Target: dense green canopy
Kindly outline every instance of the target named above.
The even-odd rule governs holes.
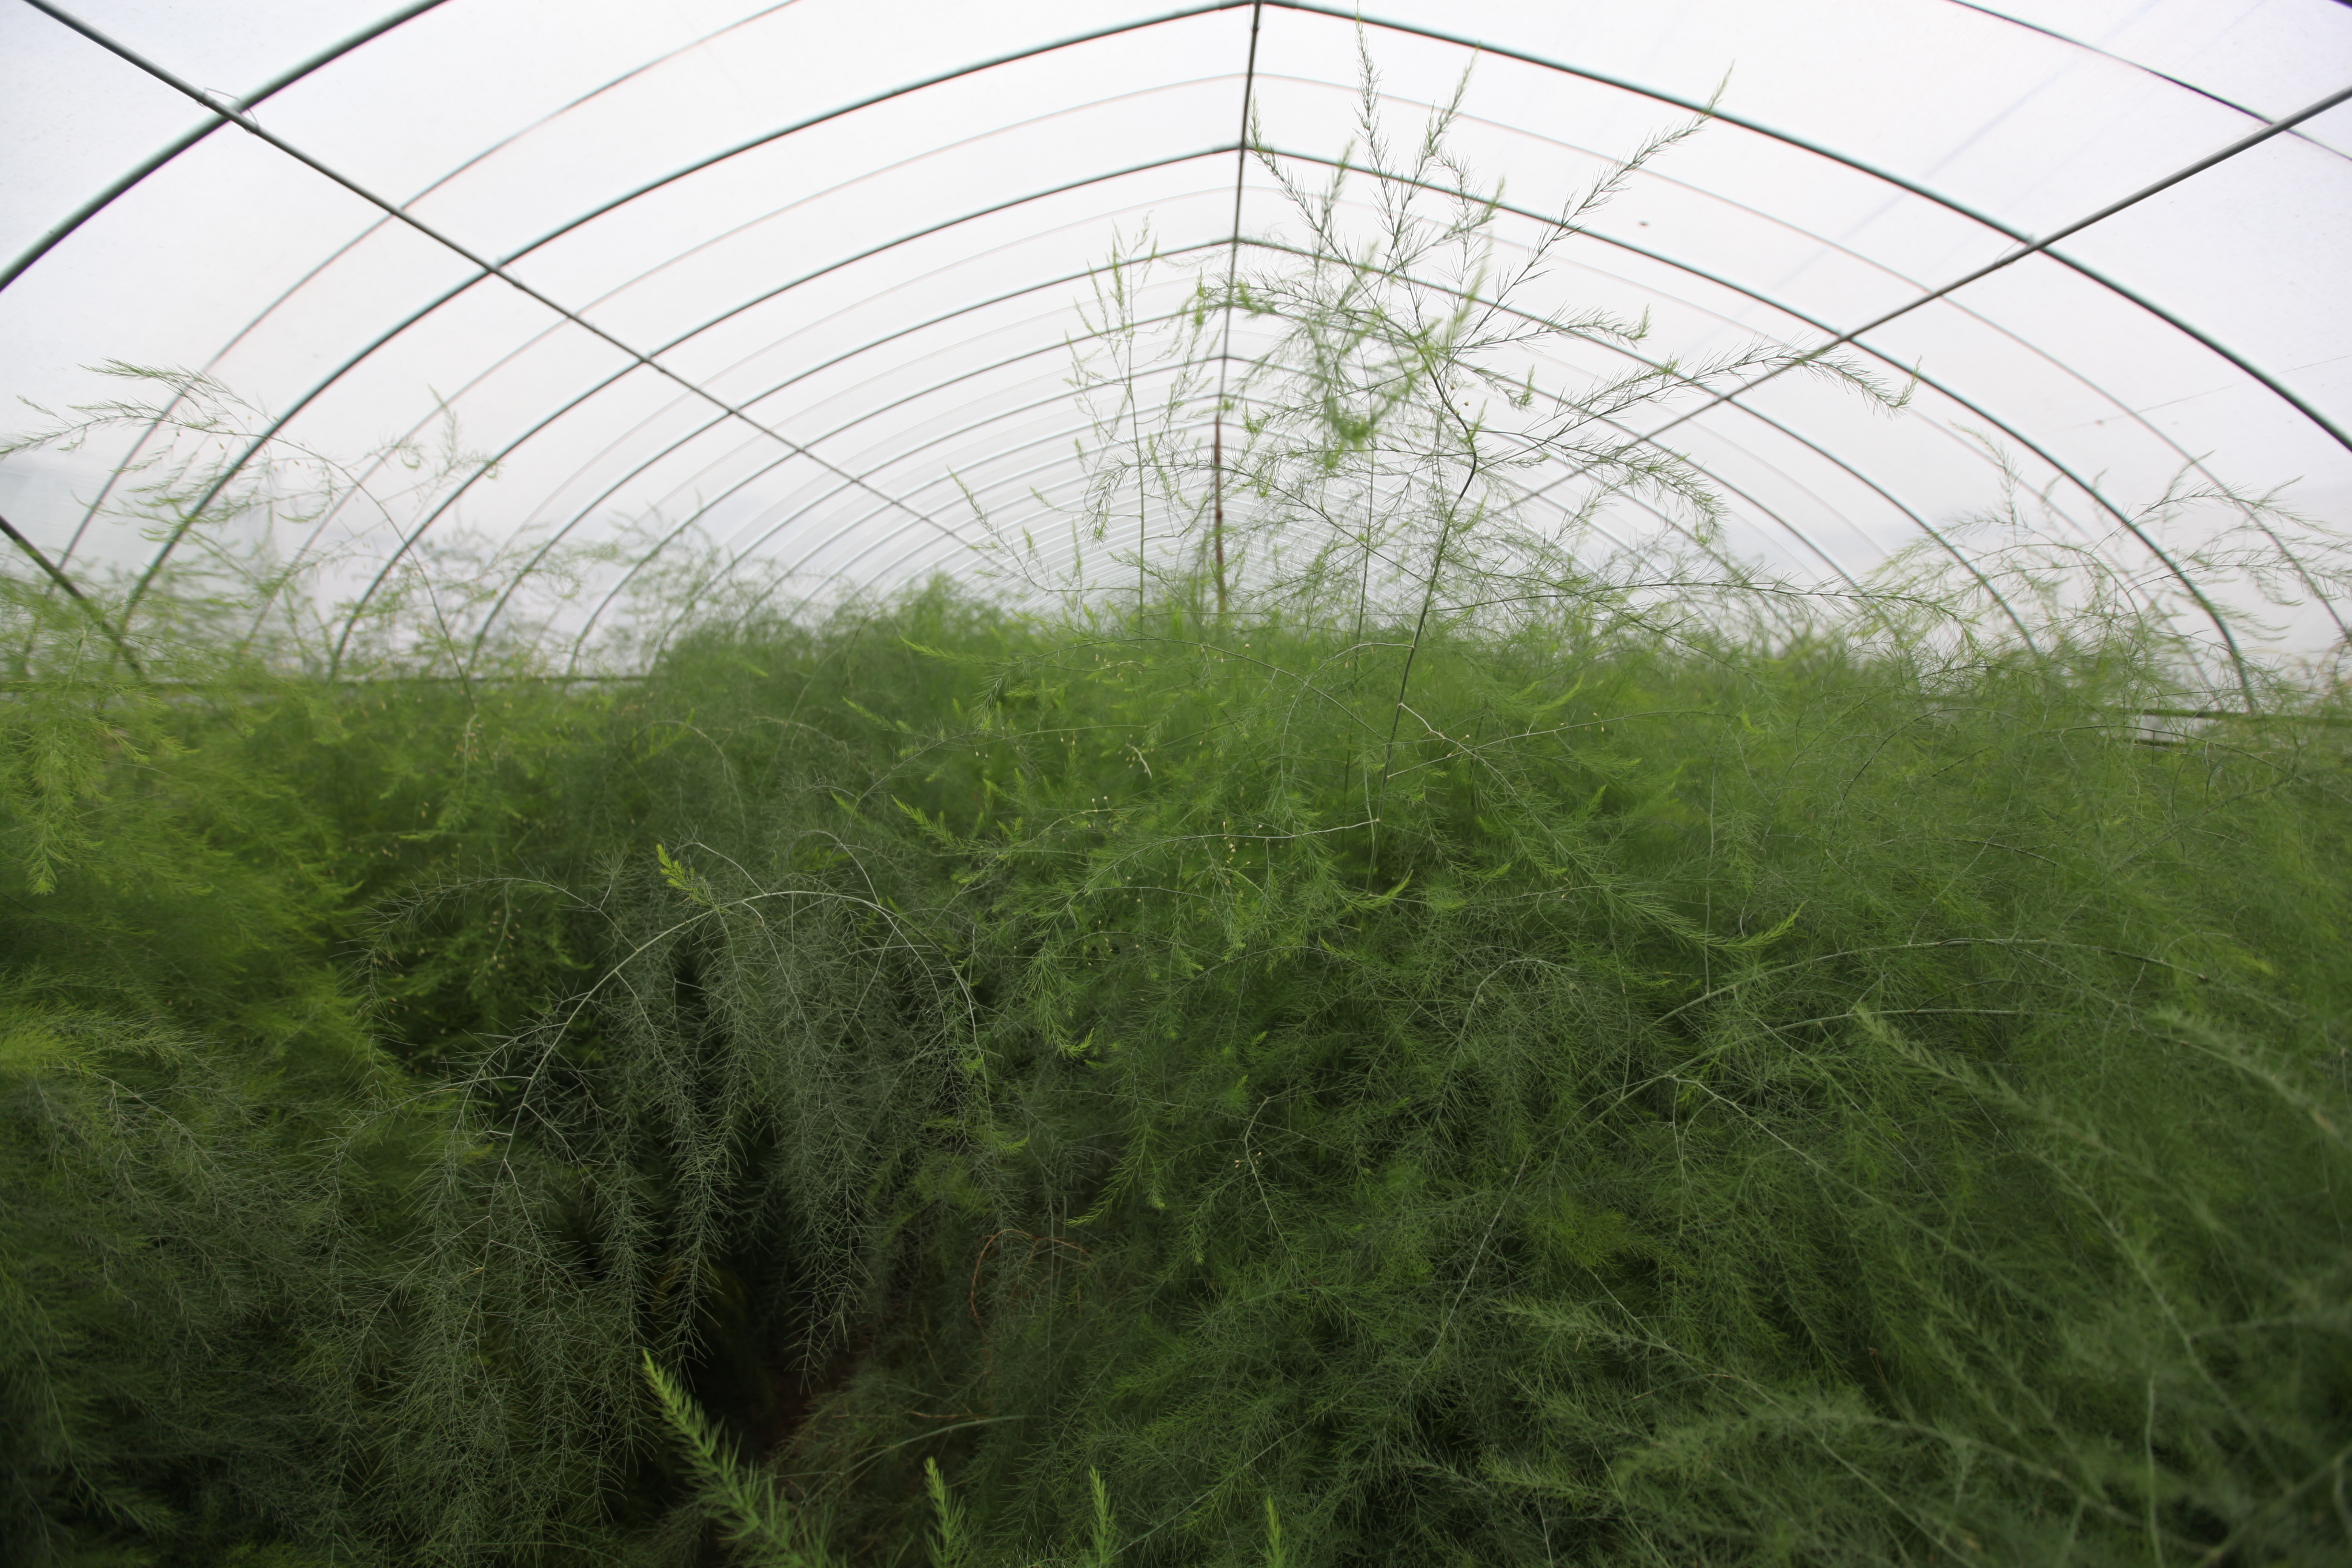
[[[1545,344],[1641,342],[1640,320],[1516,305],[1581,225],[1689,134],[1672,125],[1598,178],[1533,248],[1512,251],[1441,107],[1373,186],[1369,241],[1337,220],[1350,174],[1287,188],[1307,242],[1229,271],[1127,245],[1095,273],[1071,381],[1095,411],[1050,536],[974,499],[985,569],[814,605],[715,546],[636,559],[594,627],[518,601],[512,541],[420,538],[360,594],[237,520],[323,515],[359,485],[330,453],[221,458],[236,394],[212,376],[115,366],[124,395],[28,436],[20,456],[131,426],[175,432],[177,458],[119,476],[131,505],[188,548],[153,570],[0,580],[0,1555],[31,1563],[864,1564],[2315,1563],[2352,1552],[2352,989],[2346,702],[2329,665],[2229,637],[2202,567],[2284,614],[2340,589],[2346,541],[2263,496],[2186,478],[2132,520],[2150,531],[2199,507],[2230,521],[2161,573],[2078,546],[2011,469],[1996,506],[1852,579],[1811,581],[1742,552],[1706,468],[1610,421],[1763,377],[1888,416],[1917,388],[1855,356],[1769,343],[1547,389],[1518,371]],[[1205,467],[1149,367],[1187,365],[1231,317],[1260,340],[1223,393]],[[521,546],[540,581],[592,581],[613,551],[542,538]],[[477,465],[454,418],[440,448],[391,448],[426,489]],[[1520,481],[1547,464],[1578,476],[1574,508],[1533,510]],[[1367,62],[1359,134],[1388,134]]]

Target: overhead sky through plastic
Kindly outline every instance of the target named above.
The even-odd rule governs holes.
[[[454,419],[467,450],[499,455],[499,471],[427,518],[351,507],[306,545],[382,561],[436,528],[656,542],[680,530],[744,562],[842,590],[972,570],[980,509],[1002,525],[1051,515],[1084,481],[1070,355],[1091,268],[1143,231],[1173,258],[1146,307],[1174,309],[1202,262],[1244,237],[1298,235],[1269,171],[1235,154],[1245,89],[1270,153],[1311,184],[1348,146],[1356,106],[1358,23],[1345,6],[446,0],[436,5],[0,0],[0,391],[57,409],[120,392],[89,368],[108,361],[208,371],[289,443],[355,456]],[[1515,206],[1547,213],[1621,154],[1716,98],[1720,118],[1647,169],[1559,255],[1529,305],[1648,314],[1644,355],[1690,362],[1761,337],[1808,347],[1853,331],[2352,85],[2352,9],[2323,0],[2086,0],[1991,6],[1937,0],[1684,0],[1616,5],[1449,2],[1365,10],[1361,32],[1400,135],[1472,72],[1456,147]],[[2339,105],[2009,267],[1858,335],[1859,356],[1922,384],[1897,415],[1789,376],[1714,406],[1664,405],[1640,425],[1706,469],[1729,500],[1729,546],[1796,577],[1861,576],[1889,552],[1993,504],[2008,471],[2101,547],[2190,466],[2352,527],[2352,105]],[[108,469],[133,455],[131,433],[0,463],[0,512],[64,569],[141,568],[161,544],[88,515]],[[251,121],[215,123],[191,90]],[[2334,627],[2312,615],[2290,637],[2321,641]],[[1609,368],[1538,363],[1538,380]]]

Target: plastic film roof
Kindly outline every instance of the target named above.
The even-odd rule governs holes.
[[[1087,483],[1079,447],[1097,418],[1071,379],[1089,331],[1090,272],[1146,235],[1163,255],[1137,303],[1145,319],[1181,311],[1198,267],[1257,266],[1300,230],[1271,169],[1241,152],[1246,101],[1266,153],[1304,185],[1326,181],[1355,130],[1360,24],[1344,6],[818,0],[446,0],[396,10],[345,0],[0,0],[0,390],[55,410],[123,394],[104,362],[203,370],[246,402],[238,441],[352,458],[367,488],[337,506],[278,518],[278,549],[335,562],[331,597],[362,598],[389,563],[444,534],[524,542],[497,569],[518,576],[601,540],[564,612],[578,623],[663,551],[694,549],[809,595],[976,570],[982,526],[1042,526]],[[2022,489],[2042,519],[2133,572],[2161,572],[2186,546],[2123,527],[2184,477],[2269,490],[2326,524],[2352,521],[2352,104],[2337,101],[2078,230],[2073,226],[2352,88],[2352,9],[2320,0],[1645,0],[1639,4],[1395,1],[1360,15],[1384,109],[1403,141],[1470,71],[1455,145],[1469,168],[1504,185],[1506,249],[1641,140],[1716,100],[1716,120],[1646,168],[1556,256],[1525,308],[1647,313],[1640,356],[1689,364],[1760,338],[1808,348],[1853,332],[1849,353],[1918,387],[1900,413],[1787,375],[1727,399],[1686,398],[1640,410],[1629,425],[1700,465],[1728,500],[1727,545],[1789,575],[1834,582],[1931,534],[1953,552],[1977,548],[1962,521]],[[107,524],[108,474],[156,439],[130,424],[0,463],[0,514],[64,573],[141,572],[187,539]],[[395,441],[426,452],[455,429],[445,484],[395,502],[403,465],[363,459]],[[2335,611],[2311,595],[2282,636],[2314,649],[2340,635]],[[1588,344],[1590,362],[1531,364],[1539,384],[1624,368],[1625,352]]]

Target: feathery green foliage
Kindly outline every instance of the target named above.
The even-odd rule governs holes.
[[[821,1547],[803,1541],[788,1504],[728,1451],[728,1445],[677,1383],[661,1369],[647,1352],[643,1363],[646,1378],[659,1402],[665,1417],[684,1447],[706,1507],[724,1521],[727,1539],[737,1546],[746,1561],[784,1568],[820,1568],[830,1560]],[[946,1521],[946,1503],[940,1502],[942,1520]]]
[[[1446,111],[1375,194],[1370,249],[1349,237],[1339,190],[1297,193],[1309,239],[1265,275],[1204,284],[1170,353],[1230,304],[1278,327],[1220,472],[1132,390],[1154,342],[1125,327],[1072,552],[1006,541],[997,595],[938,584],[822,616],[705,596],[689,563],[609,635],[642,679],[572,681],[537,610],[494,630],[499,555],[431,556],[346,639],[308,616],[299,564],[242,554],[90,595],[141,665],[38,583],[9,580],[0,816],[0,1556],[30,1563],[2325,1563],[2352,1549],[2352,1128],[2345,731],[2339,695],[2178,630],[2180,606],[2029,539],[1948,574],[1908,556],[1858,595],[1775,583],[1726,556],[1695,476],[1605,433],[1603,412],[1788,365],[1892,402],[1855,369],[1757,351],[1573,388],[1519,388],[1494,362],[1550,334],[1638,342],[1638,324],[1515,316],[1491,199],[1445,153]],[[2317,533],[2282,568],[2234,536],[2211,558],[2266,589],[2337,585]],[[1510,484],[1538,454],[1585,474],[1565,523],[1539,529]],[[1597,528],[1629,492],[1679,521],[1678,542],[1612,551]],[[168,467],[138,504],[202,537],[187,491],[223,474]],[[1138,485],[1182,537],[1124,553]],[[186,377],[170,386],[199,434],[226,395]],[[1117,327],[1153,262],[1142,256],[1102,298]],[[1626,177],[1616,171],[1563,209],[1562,233]],[[1365,151],[1391,158],[1367,72]],[[2292,521],[2241,496],[2254,537]],[[470,463],[452,437],[425,494]]]

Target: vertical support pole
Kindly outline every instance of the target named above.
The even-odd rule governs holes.
[[[1223,621],[1228,605],[1224,523],[1222,433],[1229,374],[1233,298],[1236,287],[1242,208],[1249,146],[1255,67],[1263,5],[1253,5],[1240,128],[1236,142],[1236,172],[1228,269],[1219,357],[1219,384],[1213,427],[1213,541],[1215,590],[1219,620]]]
[[[1214,568],[1218,614],[1222,621],[1227,610],[1227,594],[1224,548],[1222,452],[1222,397],[1213,432],[1213,468]]]

